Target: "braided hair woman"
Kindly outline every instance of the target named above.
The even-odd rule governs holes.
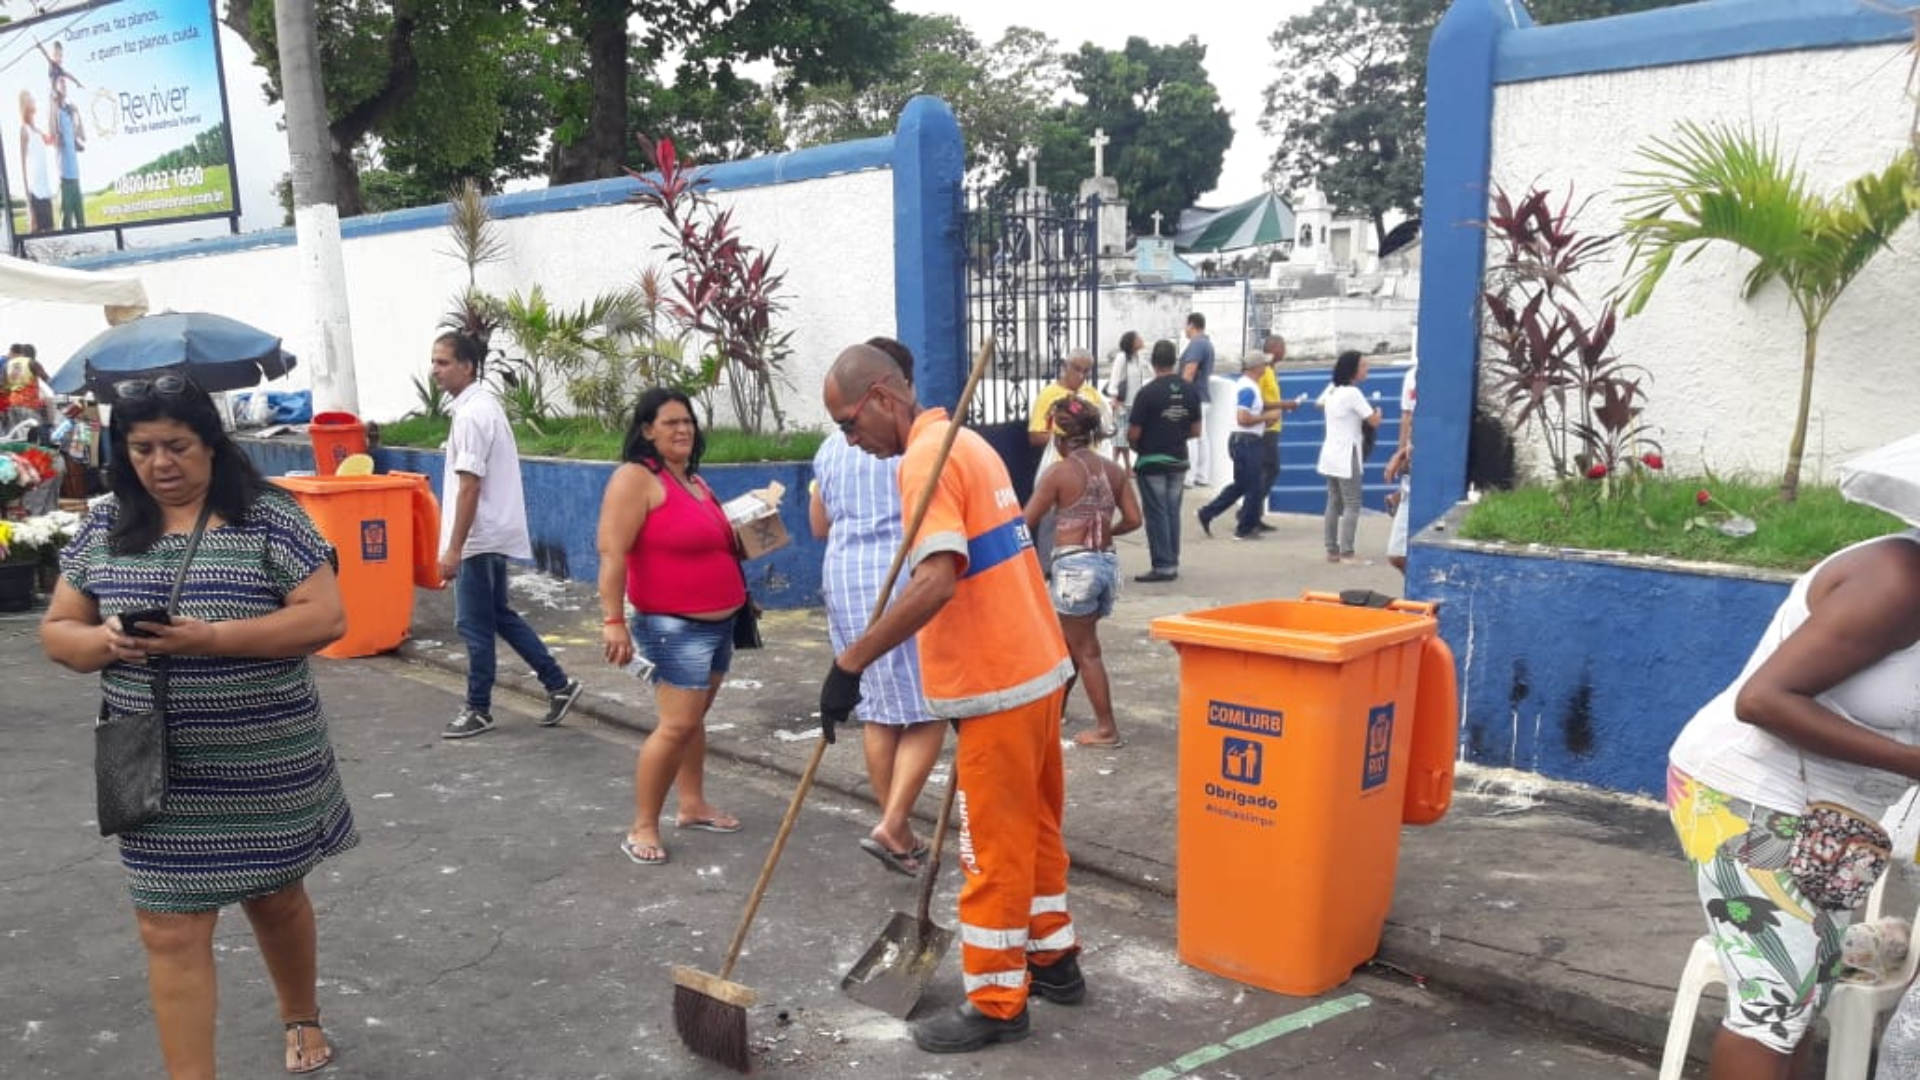
[[[1092,450],[1103,425],[1101,410],[1080,397],[1064,397],[1049,412],[1052,439],[1062,459],[1042,474],[1023,514],[1029,531],[1038,528],[1049,512],[1053,512],[1050,592],[1076,671],[1095,714],[1095,729],[1075,736],[1075,745],[1117,748],[1124,745],[1113,715],[1110,687],[1097,634],[1097,622],[1112,611],[1119,587],[1118,555],[1113,551],[1113,538],[1141,527],[1143,514],[1125,468]]]

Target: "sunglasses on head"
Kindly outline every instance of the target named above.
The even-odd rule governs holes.
[[[128,401],[141,399],[151,396],[172,397],[184,394],[192,384],[184,375],[168,374],[149,379],[131,379],[113,383],[111,389],[116,400]]]

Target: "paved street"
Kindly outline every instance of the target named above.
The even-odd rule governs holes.
[[[457,704],[457,685],[447,672],[395,659],[320,663],[323,691],[364,844],[310,879],[322,923],[322,1007],[341,1054],[335,1077],[710,1077],[730,1074],[687,1053],[670,1027],[671,964],[715,970],[792,785],[787,777],[746,764],[713,765],[710,793],[749,823],[742,835],[668,834],[675,861],[663,868],[635,868],[614,849],[630,808],[633,733],[582,716],[553,731],[532,724],[533,699],[509,693],[499,701],[500,730],[470,742],[444,743],[436,733]],[[809,802],[733,977],[761,992],[749,1024],[761,1075],[830,1078],[855,1069],[885,1077],[1353,1077],[1651,1077],[1651,1066],[1616,1050],[1586,1046],[1375,967],[1318,1000],[1269,995],[1183,966],[1174,957],[1171,899],[1080,874],[1073,895],[1093,994],[1076,1010],[1036,1002],[1033,1039],[968,1057],[932,1058],[912,1048],[904,1025],[843,997],[836,984],[895,910],[911,908],[913,883],[884,873],[854,846],[870,808],[824,788]],[[0,774],[0,812],[12,826],[0,842],[0,1077],[155,1076],[159,1058],[144,995],[143,968],[113,847],[93,831],[87,724],[95,684],[41,661],[28,617],[0,617],[7,767]],[[279,1076],[279,1037],[269,988],[243,918],[231,912],[219,931],[223,1076]],[[928,992],[927,1007],[959,1000],[957,948]],[[936,899],[936,918],[952,926],[952,874]]]

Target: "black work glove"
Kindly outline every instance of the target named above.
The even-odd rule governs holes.
[[[829,745],[836,742],[834,725],[850,721],[852,709],[863,699],[860,690],[861,674],[844,670],[836,661],[822,684],[820,700],[821,728],[822,736]]]

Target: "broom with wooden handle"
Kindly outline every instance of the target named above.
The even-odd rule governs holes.
[[[757,1000],[752,988],[729,981],[747,935],[828,746],[824,733],[817,742],[801,775],[717,975],[678,965],[673,968],[674,989],[673,1010],[675,1030],[686,1046],[701,1056],[746,1073],[750,1067],[745,1010]],[[903,538],[896,550],[870,616],[869,627],[878,622],[886,608],[895,583],[916,538],[954,442],[962,427],[973,396],[993,356],[992,340],[987,341],[977,355],[926,482],[906,520]]]

